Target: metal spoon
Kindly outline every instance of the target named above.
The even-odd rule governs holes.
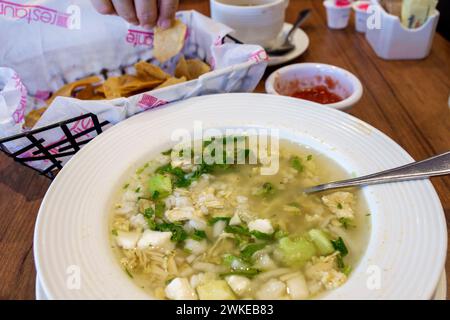
[[[447,152],[424,160],[423,160],[380,172],[356,178],[323,184],[308,188],[302,191],[309,194],[322,191],[348,187],[369,185],[401,181],[427,178],[430,177],[450,174],[450,151]]]
[[[300,11],[296,20],[289,32],[287,34],[282,45],[280,46],[264,48],[269,55],[277,56],[285,54],[291,51],[295,48],[295,45],[291,43],[290,39],[295,30],[307,19],[311,11],[310,9],[307,9]]]

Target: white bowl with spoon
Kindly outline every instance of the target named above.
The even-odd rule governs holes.
[[[190,128],[200,119],[205,128],[277,128],[282,138],[307,146],[336,161],[346,172],[360,176],[410,163],[413,159],[397,144],[373,127],[347,114],[298,99],[263,94],[227,94],[205,96],[178,102],[131,118],[113,127],[88,144],[64,167],[50,187],[42,203],[37,221],[34,240],[34,253],[37,271],[44,291],[49,299],[149,299],[154,298],[133,283],[117,262],[111,249],[108,225],[113,196],[127,171],[133,170],[151,155],[168,148],[172,131],[181,128]],[[368,246],[345,284],[321,297],[326,299],[432,299],[444,265],[447,246],[447,232],[442,206],[429,180],[420,180],[369,186],[362,190],[362,195],[367,201],[371,226]],[[73,280],[78,271],[79,283]]]

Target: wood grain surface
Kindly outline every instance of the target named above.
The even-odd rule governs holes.
[[[325,12],[321,1],[309,0],[290,0],[286,21],[293,22],[299,10],[312,7],[313,13],[303,27],[310,38],[310,46],[305,54],[290,63],[303,62],[318,62],[332,64],[345,68],[359,77],[363,85],[364,93],[360,102],[349,112],[379,129],[396,141],[416,159],[421,159],[450,149],[450,110],[448,105],[450,90],[450,43],[438,34],[435,38],[430,56],[421,61],[384,61],[376,56],[362,34],[355,33],[352,20],[348,29],[336,31],[327,28]],[[40,203],[50,183],[48,179],[18,164],[1,154],[0,159],[0,299],[35,299],[35,271],[33,257],[33,230]],[[447,219],[447,226],[450,219],[450,177],[432,179],[442,202]],[[180,9],[193,9],[209,16],[209,0],[187,0],[181,1]],[[257,87],[256,92],[264,92],[264,79],[278,67],[267,68],[265,77]],[[450,275],[450,264],[447,259],[446,270]]]

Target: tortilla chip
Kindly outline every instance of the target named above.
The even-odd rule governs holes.
[[[184,56],[181,56],[176,66],[175,71],[175,77],[180,78],[185,77],[185,78],[190,80],[191,78],[186,60],[185,60]]]
[[[102,83],[101,85],[100,85],[96,87],[95,87],[94,91],[96,95],[100,95],[104,97],[105,97],[105,91]]]
[[[81,87],[83,87],[101,82],[102,80],[100,77],[96,76],[92,76],[87,78],[86,78],[78,80],[79,81],[72,82],[61,87],[60,89],[53,93],[51,97],[46,101],[47,105],[50,105],[57,96],[73,97],[72,96],[73,92],[77,89]]]
[[[187,78],[183,76],[184,77],[178,78],[172,77],[168,79],[160,85],[155,88],[156,89],[158,89],[170,86],[184,82],[188,81],[187,80]]]
[[[157,66],[152,64],[145,61],[140,61],[134,65],[136,70],[137,77],[138,77],[143,80],[152,80],[156,79],[161,80],[165,80],[171,77],[170,75],[165,72],[160,68]]]
[[[103,84],[103,90],[106,98],[108,99],[112,99],[121,97],[121,86],[120,77],[109,77]]]
[[[187,27],[180,20],[176,19],[173,22],[171,27],[163,31],[160,27],[155,27],[154,32],[153,53],[154,57],[161,63],[166,61],[178,54],[182,50],[186,33]]]
[[[76,92],[75,93],[75,98],[83,100],[98,100],[105,99],[105,98],[104,94],[99,93],[97,89],[103,86],[101,85],[96,86],[90,85],[89,85],[84,88]]]
[[[24,125],[25,127],[30,129],[34,127],[34,126],[38,121],[41,117],[43,113],[47,110],[47,107],[43,107],[43,108],[33,110],[26,115],[25,119],[25,123]]]
[[[196,79],[202,75],[210,71],[211,69],[209,65],[199,59],[187,59],[186,62],[188,69],[190,77],[189,79]]]
[[[111,77],[107,79],[103,85],[104,92],[107,99],[111,99],[123,97],[128,97],[132,95],[151,90],[161,84],[164,80],[153,79],[155,80],[142,80],[136,76],[130,75],[125,75],[123,76],[115,77]]]

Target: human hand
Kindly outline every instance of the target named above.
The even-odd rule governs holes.
[[[152,28],[156,25],[163,29],[169,28],[171,25],[171,20],[175,17],[175,13],[178,7],[178,0],[91,0],[92,4],[99,13],[103,14],[120,16],[130,23],[135,25],[139,25],[145,28]]]

